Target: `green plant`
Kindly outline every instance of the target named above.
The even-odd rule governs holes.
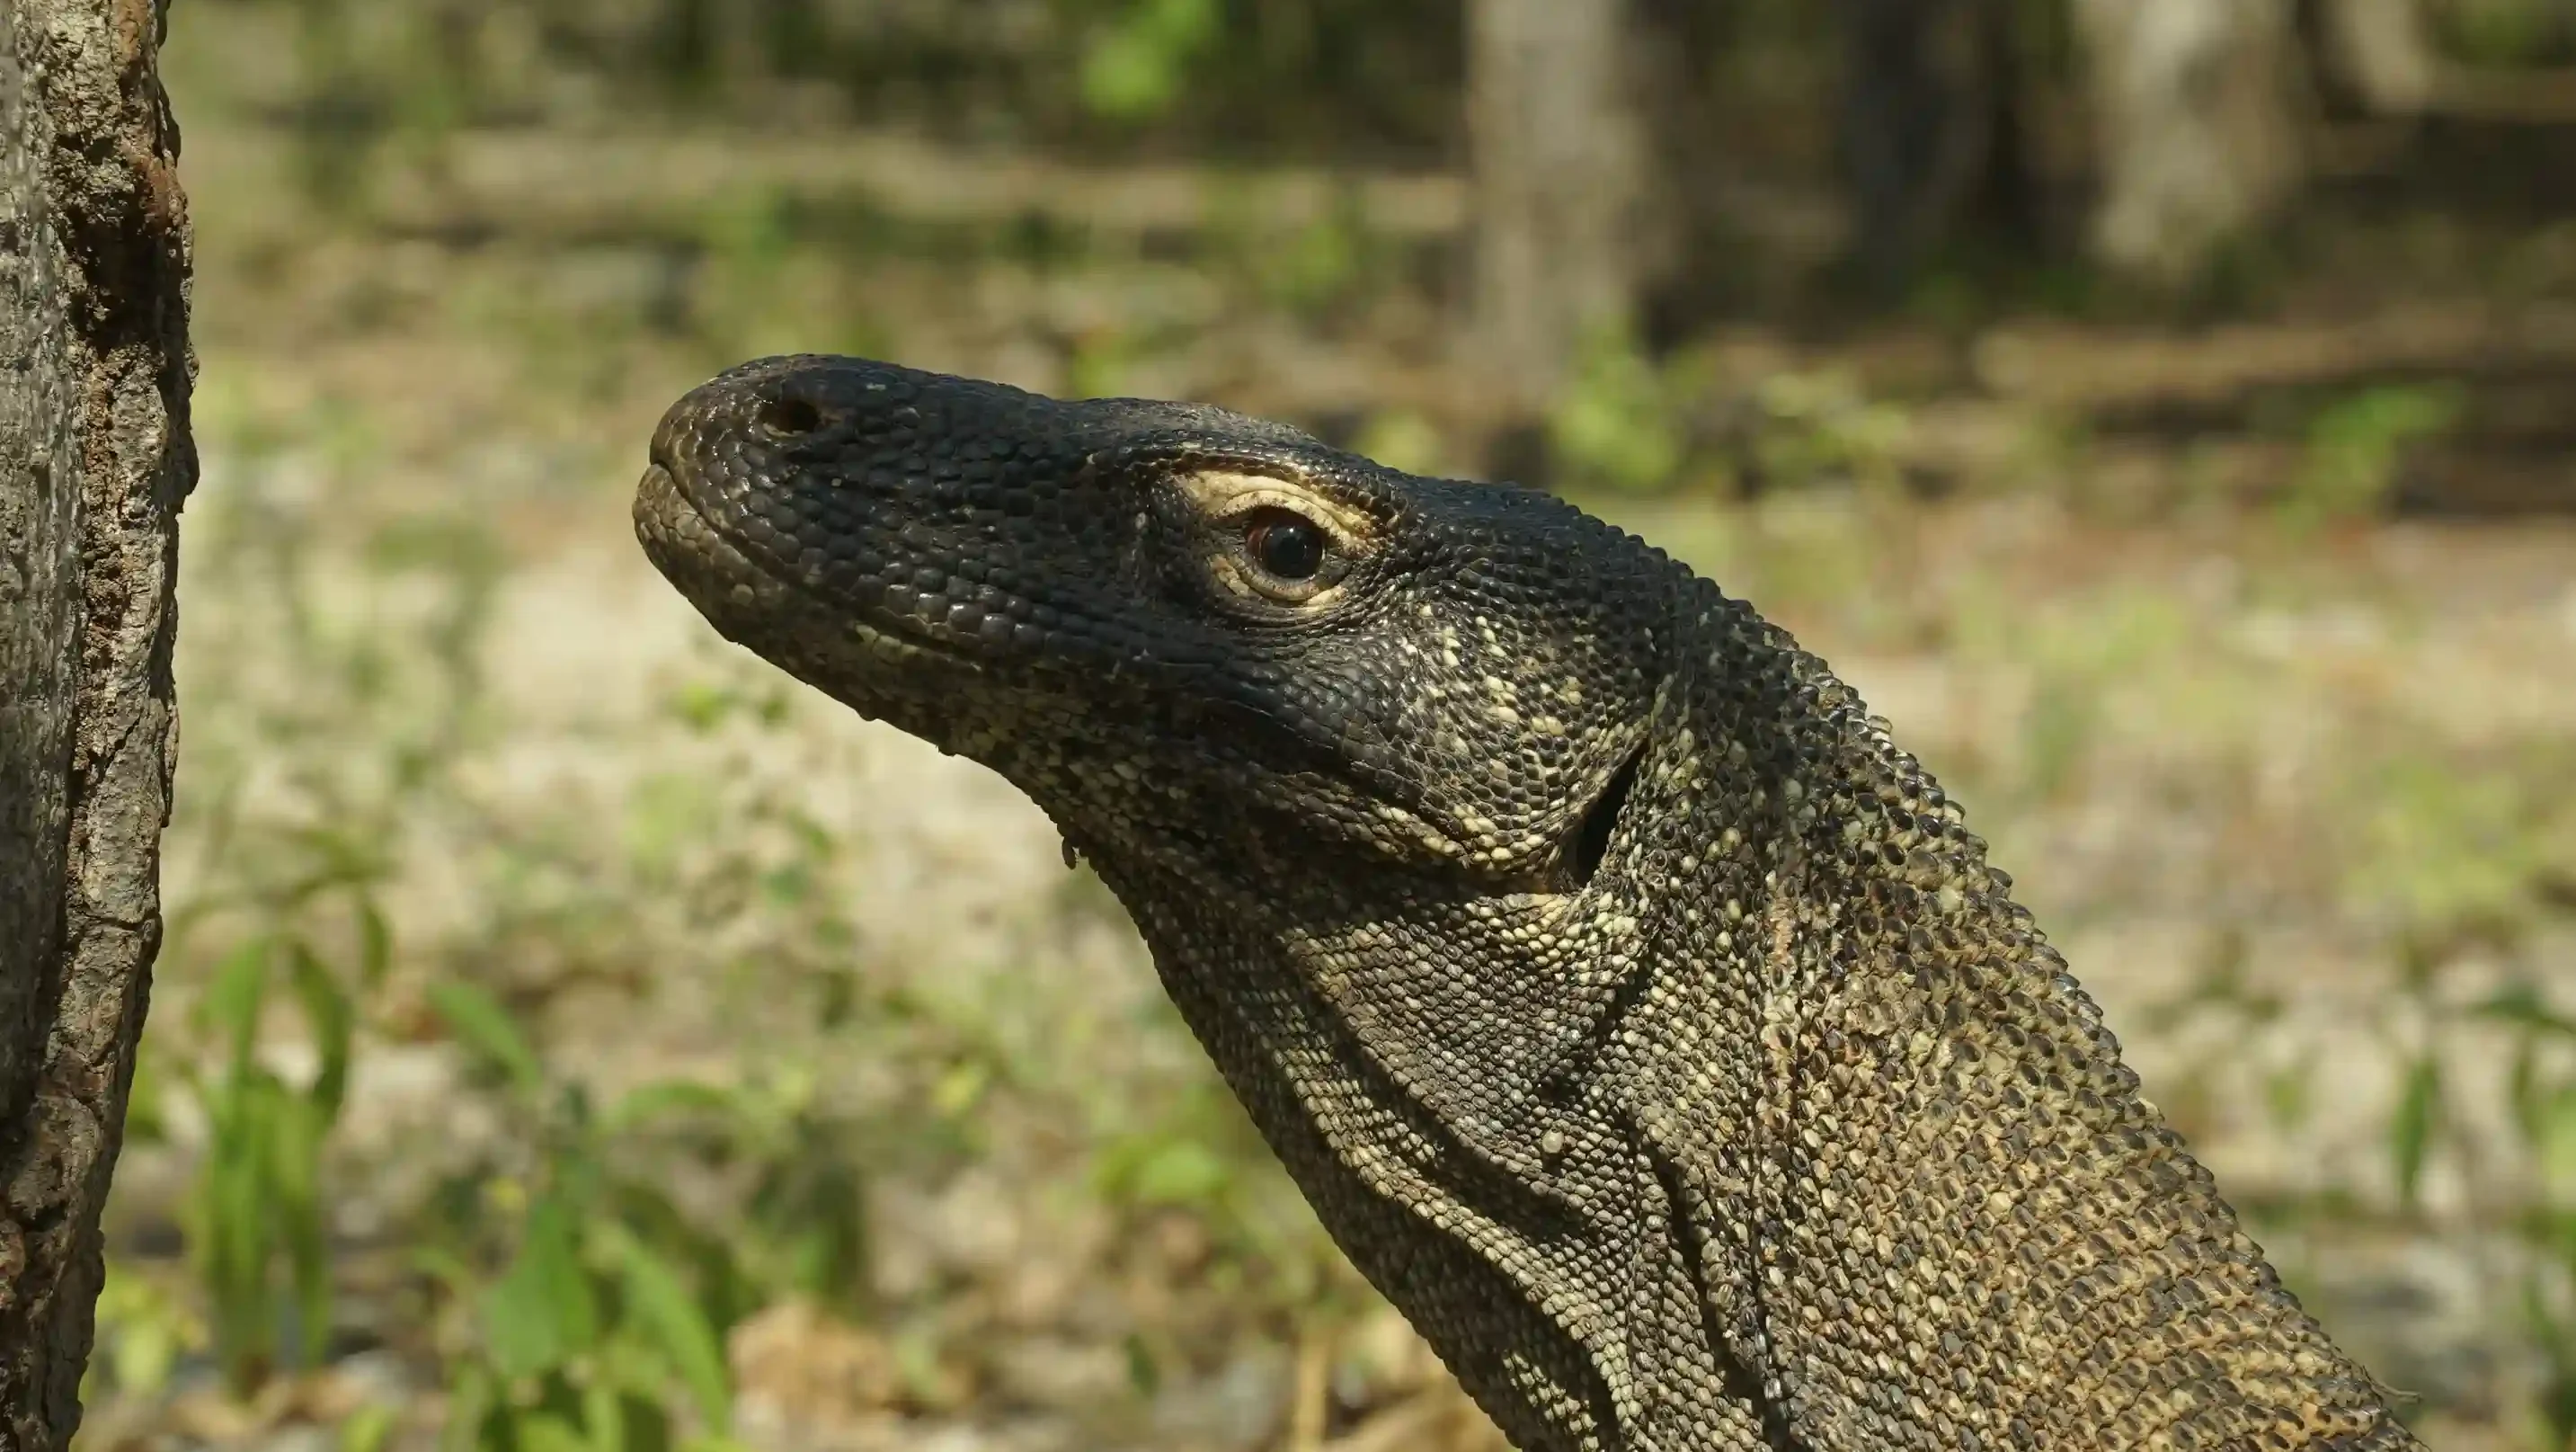
[[[2303,464],[2277,507],[2283,523],[2295,529],[2306,529],[2337,521],[2369,516],[2386,508],[2407,448],[2447,432],[2463,410],[2463,393],[2455,386],[2392,385],[2367,389],[2324,406],[2308,423]]]
[[[2541,1381],[2536,1402],[2550,1448],[2563,1447],[2576,1439],[2576,1066],[2569,1053],[2576,1048],[2576,1023],[2553,1008],[2533,984],[2511,985],[2472,1010],[2479,1019],[2509,1026],[2514,1032],[2513,1056],[2507,1082],[2511,1122],[2534,1171],[2534,1195],[2516,1218],[2515,1227],[2530,1256],[2531,1270],[2522,1288],[2520,1309],[2539,1357]]]
[[[2341,893],[2355,916],[2380,919],[2417,942],[2439,944],[2469,936],[2514,937],[2541,914],[2556,874],[2572,865],[2564,853],[2576,837],[2576,814],[2559,805],[2562,795],[2534,788],[2555,774],[2545,759],[2469,771],[2413,754],[2399,754],[2354,773],[2350,786],[2356,824]]]
[[[332,1291],[322,1171],[324,1144],[345,1100],[357,1014],[353,992],[302,937],[281,933],[252,936],[224,960],[194,1011],[195,1026],[224,1046],[212,1073],[184,1063],[173,1072],[193,1093],[207,1120],[207,1142],[185,1218],[191,1256],[211,1310],[214,1348],[232,1386],[246,1393],[281,1364],[313,1366],[322,1355],[332,1323]],[[261,1057],[261,1030],[270,995],[282,990],[292,997],[317,1060],[310,1081],[292,1084]],[[380,980],[386,959],[382,919],[361,896],[359,920],[368,925],[356,980],[366,987]]]
[[[2442,39],[2465,59],[2477,64],[2501,66],[2527,66],[2548,56],[2554,42],[2563,42],[2566,32],[2564,8],[2544,0],[2448,0],[2431,8]]]
[[[200,757],[215,786],[191,824],[198,882],[172,917],[172,985],[185,993],[216,929],[240,936],[207,968],[185,1019],[158,1018],[137,1097],[137,1134],[151,1132],[164,1080],[190,1093],[207,1123],[204,1154],[181,1217],[210,1340],[238,1392],[252,1392],[273,1368],[311,1368],[326,1351],[334,1289],[324,1170],[365,1024],[388,1038],[415,1034],[407,983],[377,1002],[394,950],[379,891],[404,872],[412,833],[445,830],[459,855],[579,878],[620,903],[669,896],[717,926],[766,915],[796,969],[848,951],[848,926],[813,887],[834,845],[787,792],[753,793],[736,847],[693,856],[682,839],[715,804],[639,786],[629,835],[582,833],[568,852],[508,831],[457,778],[476,751],[488,601],[505,566],[485,535],[417,516],[362,534],[370,577],[427,577],[394,618],[317,603],[302,562],[309,520],[271,520],[256,496],[227,500],[209,540],[220,561],[250,555],[263,616],[246,632],[294,663],[286,690],[235,708],[266,748],[299,747],[280,783],[245,791],[251,771],[220,752]],[[853,1312],[865,1299],[862,1167],[886,1148],[873,1125],[824,1100],[814,1075],[777,1067],[743,1085],[647,1084],[596,1112],[580,1080],[548,1065],[495,995],[452,977],[425,989],[434,1017],[476,1066],[468,1092],[497,1110],[502,1133],[426,1202],[393,1204],[395,1246],[413,1256],[436,1314],[398,1339],[399,1351],[430,1356],[456,1395],[450,1440],[459,1446],[651,1448],[687,1427],[720,1436],[731,1396],[721,1348],[725,1329],[748,1312],[790,1294]],[[189,1336],[195,1307],[152,1300],[159,1278],[121,1276],[105,1340],[118,1388],[149,1394]],[[780,696],[701,687],[679,693],[671,712],[698,734],[783,723]],[[476,948],[579,951],[592,916],[512,918],[504,903]],[[675,1177],[716,1190],[724,1215],[687,1214],[666,1190]],[[383,1416],[358,1416],[343,1431],[353,1448],[393,1435]],[[363,469],[373,449],[354,434],[341,467]],[[859,1004],[822,1017],[846,1024]]]
[[[550,1073],[508,1009],[492,993],[458,980],[430,988],[432,1010],[508,1111],[507,1151],[454,1177],[413,1236],[417,1258],[448,1310],[441,1346],[453,1399],[450,1447],[632,1449],[722,1441],[734,1392],[722,1345],[731,1327],[757,1310],[790,1298],[857,1317],[868,1314],[864,1165],[901,1163],[905,1146],[873,1123],[852,1122],[819,1099],[815,1074],[789,1066],[735,1086],[680,1079],[646,1082],[598,1108],[583,1084]],[[687,1206],[672,1191],[681,1178],[720,1190],[721,1212]],[[945,1083],[935,1095],[961,1114],[974,1104]]]
[[[1754,391],[1755,417],[1751,451],[1755,469],[1771,488],[1796,488],[1834,481],[1891,490],[1901,483],[1900,451],[1910,422],[1899,408],[1869,398],[1856,379],[1838,370],[1786,372],[1769,377]]]
[[[614,1154],[619,1136],[669,1111],[722,1105],[721,1096],[684,1084],[649,1085],[595,1115],[581,1087],[549,1080],[532,1046],[498,999],[468,983],[444,982],[430,989],[433,1008],[450,1033],[498,1083],[539,1149],[529,1176],[479,1175],[468,1192],[448,1200],[464,1213],[416,1255],[460,1314],[447,1347],[451,1406],[446,1446],[523,1452],[620,1451],[669,1447],[692,1417],[698,1445],[721,1441],[729,1427],[732,1386],[721,1337],[738,1309],[729,1293],[738,1274],[722,1242],[697,1233],[651,1179],[622,1170]]]
[[[1271,307],[1321,325],[1346,318],[1391,275],[1394,246],[1374,232],[1358,191],[1349,185],[1336,186],[1321,210],[1302,224],[1285,230],[1262,220],[1272,209],[1258,205],[1257,183],[1239,183],[1216,205],[1209,243],[1215,262],[1228,273],[1240,273],[1239,284]]]
[[[1094,30],[1081,51],[1078,88],[1084,104],[1096,114],[1122,121],[1146,120],[1167,111],[1182,95],[1191,63],[1220,35],[1223,19],[1217,0],[1129,0]]]
[[[1622,330],[1604,329],[1587,339],[1572,377],[1549,420],[1550,440],[1556,460],[1574,482],[1637,492],[1665,487],[1677,479],[1686,460],[1686,441],[1678,420],[1678,396],[1670,381]]]
[[[96,1306],[94,1352],[83,1391],[84,1402],[94,1402],[99,1394],[94,1384],[102,1377],[119,1391],[150,1397],[165,1390],[182,1355],[206,1347],[210,1331],[168,1279],[122,1257],[110,1256]]]
[[[2513,1307],[2537,1383],[2530,1406],[2533,1445],[2558,1450],[2576,1438],[2576,1020],[2551,1003],[2543,977],[2518,976],[2481,998],[2450,991],[2442,964],[2409,947],[2396,992],[2372,1001],[2360,1026],[2382,1047],[2392,1080],[2377,1137],[2394,1213],[2372,1209],[2376,1196],[2360,1187],[2331,1185],[2257,1208],[2258,1234],[2296,1224],[2307,1236],[2449,1221],[2444,1238],[2466,1246],[2500,1238],[2500,1253],[2479,1256],[2497,1303]],[[2243,986],[2240,938],[2184,998],[2149,1020],[2168,1031],[2184,1016],[2209,1012],[2231,1021],[2229,1042],[2241,1042],[2256,1026],[2280,1023],[2284,1002]],[[2275,1121],[2293,1125],[2307,1113],[2318,1055],[2313,1046],[2264,1077]],[[2503,1061],[2503,1105],[2470,1102],[2490,1081],[2477,1068]],[[2452,1181],[2438,1209],[2426,1192],[2429,1172],[2438,1159]],[[2485,1143],[2476,1125],[2499,1118],[2508,1135],[2501,1146]]]
[[[238,629],[290,666],[272,696],[245,691],[212,717],[228,724],[194,742],[190,762],[202,794],[174,839],[193,887],[173,900],[162,974],[185,1014],[156,1014],[139,1060],[139,1130],[152,1132],[165,1086],[193,1103],[205,1132],[193,1179],[177,1211],[212,1350],[235,1392],[253,1392],[277,1369],[313,1367],[327,1351],[335,1313],[325,1160],[344,1106],[364,1023],[393,960],[393,929],[379,899],[399,867],[402,832],[440,792],[444,771],[466,742],[480,685],[477,651],[501,564],[487,534],[453,519],[414,517],[371,532],[361,552],[377,572],[422,577],[429,586],[399,632],[382,632],[360,613],[323,607],[308,593],[307,558],[314,525],[257,490],[227,495],[200,528],[203,547],[250,587],[198,631]],[[213,430],[259,464],[358,473],[381,463],[382,444],[365,419],[322,405],[278,428],[252,418],[226,425],[219,397],[209,410]],[[265,774],[250,762],[267,751],[280,768]],[[362,753],[340,749],[352,735],[369,740]]]
[[[1131,1216],[1176,1211],[1195,1217],[1212,1238],[1211,1273],[1230,1297],[1251,1302],[1297,1323],[1344,1318],[1366,1299],[1308,1206],[1257,1134],[1241,1107],[1221,1085],[1201,1081],[1182,1089],[1142,1128],[1106,1139],[1092,1157],[1094,1190],[1112,1207]]]
[[[1454,469],[1449,444],[1438,425],[1420,413],[1399,407],[1371,414],[1352,443],[1356,451],[1391,467],[1418,474],[1439,476]]]
[[[1076,337],[1065,360],[1065,391],[1067,396],[1084,398],[1117,396],[1121,391],[1127,374],[1146,349],[1136,335],[1114,328],[1099,328]]]
[[[1130,1226],[1129,1241],[1150,1242],[1146,1228],[1159,1218],[1179,1216],[1203,1238],[1204,1258],[1192,1267],[1164,1267],[1162,1274],[1190,1274],[1216,1302],[1258,1315],[1278,1338],[1308,1352],[1328,1345],[1372,1305],[1382,1305],[1350,1269],[1230,1094],[1218,1085],[1198,1081],[1174,1096],[1143,1127],[1099,1141],[1091,1155],[1091,1190]],[[1132,1386],[1147,1396],[1203,1354],[1203,1349],[1173,1335],[1140,1332],[1130,1334],[1125,1348]],[[1320,1420],[1321,1394],[1301,1389],[1301,1419]]]

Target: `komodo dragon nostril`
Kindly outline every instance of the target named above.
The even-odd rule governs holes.
[[[823,421],[820,409],[808,399],[791,396],[767,400],[760,411],[760,421],[773,434],[784,437],[800,436],[811,433],[821,427]]]

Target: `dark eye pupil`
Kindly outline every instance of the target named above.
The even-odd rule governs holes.
[[[1294,581],[1312,578],[1322,566],[1325,544],[1323,532],[1313,523],[1283,511],[1258,518],[1246,533],[1252,558],[1268,573],[1280,579]]]

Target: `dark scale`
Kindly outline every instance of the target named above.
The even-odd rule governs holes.
[[[1123,400],[1069,403],[860,360],[808,357],[745,364],[683,398],[659,426],[635,514],[647,553],[722,631],[865,714],[985,761],[1033,797],[1133,914],[1182,1013],[1353,1262],[1416,1324],[1508,1436],[1529,1452],[1862,1452],[1866,1449],[2415,1448],[2378,1386],[2305,1316],[2118,1059],[2116,1042],[1938,788],[1828,669],[1754,612],[1635,539],[1532,491],[1402,475],[1283,427],[1203,407]]]

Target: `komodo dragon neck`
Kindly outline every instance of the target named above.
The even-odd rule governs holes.
[[[1638,542],[1540,494],[1400,475],[1282,428],[1209,409],[1118,400],[1071,404],[857,360],[805,358],[747,364],[682,399],[659,429],[636,513],[647,551],[723,631],[860,710],[997,768],[1043,805],[1137,919],[1173,998],[1352,1261],[1415,1323],[1515,1444],[1526,1449],[2407,1448],[2380,1390],[2300,1309],[2119,1060],[2116,1042],[1939,788],[1824,667],[1752,611]]]

